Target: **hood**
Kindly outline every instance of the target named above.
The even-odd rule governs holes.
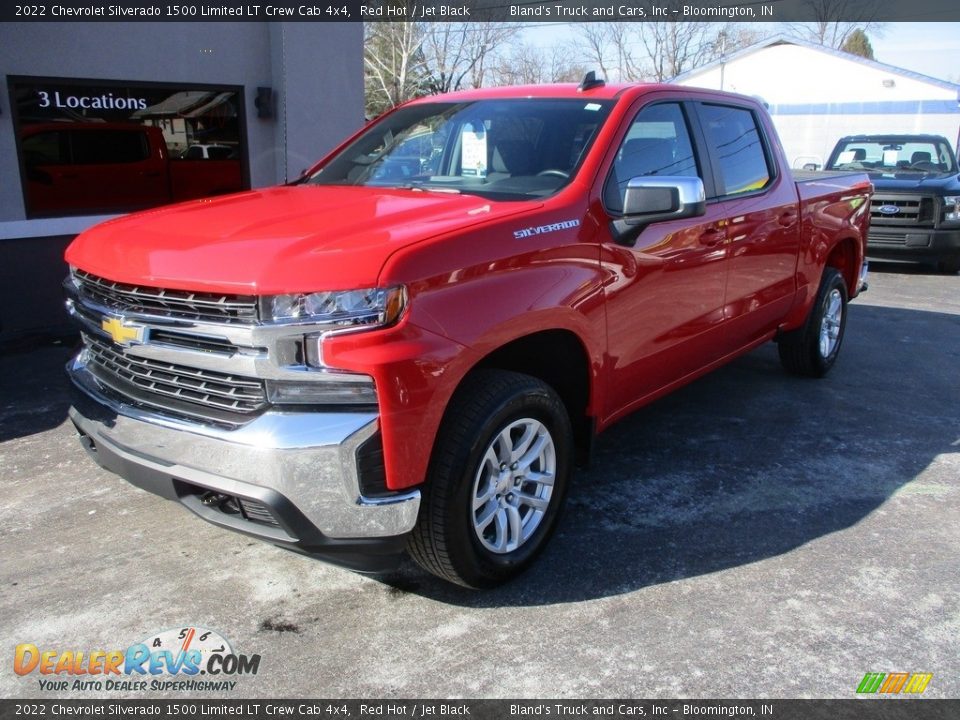
[[[66,262],[96,275],[120,282],[188,290],[246,294],[274,294],[374,287],[386,259],[399,249],[440,234],[533,209],[530,202],[493,202],[476,196],[382,188],[297,185],[255,191],[169,206],[114,219],[80,234],[67,249]]]
[[[932,173],[912,172],[888,173],[868,172],[869,178],[877,189],[890,190],[897,190],[909,192],[936,192],[940,190],[949,192],[960,191],[960,182],[956,173]]]

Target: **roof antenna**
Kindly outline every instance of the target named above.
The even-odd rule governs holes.
[[[602,79],[597,79],[595,71],[588,71],[578,87],[578,92],[583,92],[594,88],[604,86],[606,82]]]

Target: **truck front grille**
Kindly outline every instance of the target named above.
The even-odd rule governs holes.
[[[258,316],[256,297],[250,296],[165,289],[115,282],[77,269],[72,272],[79,289],[80,296],[120,313],[128,313],[180,318],[201,321],[210,321],[241,324],[254,324]]]
[[[909,225],[917,227],[933,226],[935,217],[935,205],[934,198],[930,196],[899,194],[880,194],[872,196],[871,205],[871,225]],[[892,212],[893,208],[897,208],[896,212]]]
[[[264,382],[258,379],[194,368],[132,355],[121,347],[108,343],[88,334],[84,334],[89,370],[104,384],[120,394],[137,402],[167,410],[176,414],[223,422],[227,424],[239,424],[248,420],[250,415],[261,410],[267,406]]]

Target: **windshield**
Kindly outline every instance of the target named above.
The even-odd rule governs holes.
[[[828,169],[851,170],[865,170],[869,172],[890,173],[915,172],[930,173],[949,173],[956,172],[955,160],[946,141],[931,140],[921,140],[873,138],[868,141],[851,141],[843,143],[831,160]]]
[[[525,98],[454,103],[444,102],[410,105],[374,123],[357,139],[304,181],[310,184],[413,188],[428,191],[473,193],[493,199],[522,199],[546,197],[566,185],[576,172],[613,104],[608,101]]]

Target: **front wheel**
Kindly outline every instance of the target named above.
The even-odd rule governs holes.
[[[411,555],[424,569],[448,581],[471,588],[491,587],[502,583],[523,571],[542,550],[552,532],[565,497],[571,466],[573,436],[569,416],[562,401],[551,387],[534,377],[511,372],[491,370],[474,372],[456,394],[445,417],[423,491],[420,516],[407,546]]]
[[[824,271],[819,290],[806,322],[802,328],[784,335],[778,339],[779,356],[784,367],[790,372],[811,377],[822,377],[831,369],[839,354],[845,330],[848,296],[846,285],[840,271],[828,266]]]

